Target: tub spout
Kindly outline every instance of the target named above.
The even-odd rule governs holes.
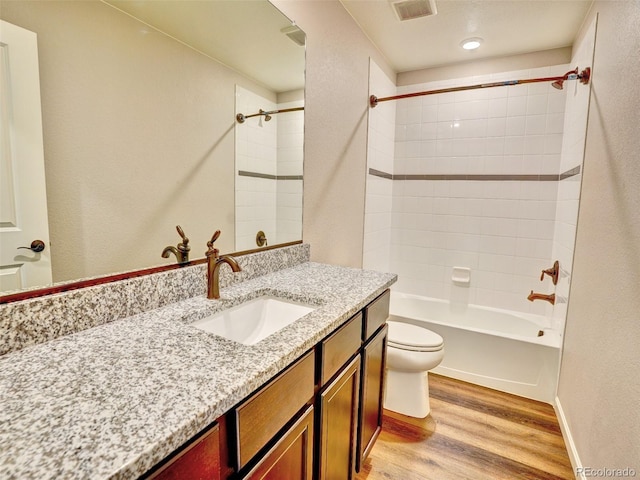
[[[555,305],[555,293],[554,293],[547,295],[548,294],[534,293],[533,290],[532,290],[528,297],[527,297],[529,301],[539,300],[543,300],[547,301],[553,305],[554,303]]]

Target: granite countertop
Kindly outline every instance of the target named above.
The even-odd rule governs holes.
[[[231,286],[221,291],[222,299],[215,302],[199,296],[18,351],[0,357],[0,479],[57,478],[126,479],[137,478],[291,363],[395,282],[396,275],[314,263],[302,264]],[[255,345],[247,346],[200,330],[188,324],[214,313],[263,294],[270,294],[318,305],[317,309]]]

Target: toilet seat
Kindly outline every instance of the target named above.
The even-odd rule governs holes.
[[[434,352],[442,350],[444,341],[440,335],[425,328],[411,324],[402,322],[388,321],[389,328],[388,333],[388,346],[404,350],[418,352]]]

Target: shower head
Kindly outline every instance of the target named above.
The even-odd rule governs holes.
[[[565,81],[571,77],[572,78],[579,78],[578,72],[579,70],[577,66],[575,69],[568,72],[561,78],[558,79],[551,84],[553,87],[559,90],[563,90],[563,85],[564,81]]]
[[[569,80],[579,80],[583,84],[588,84],[590,80],[591,71],[590,67],[587,67],[578,73],[580,69],[577,67],[573,70],[568,72],[562,77],[555,80],[551,85],[557,89],[562,90],[564,81]]]
[[[262,110],[264,109],[260,109],[259,112],[260,115],[264,116],[264,120],[266,121],[270,121],[272,117],[271,116],[270,114],[273,113],[277,113],[277,111],[273,112],[267,111]]]

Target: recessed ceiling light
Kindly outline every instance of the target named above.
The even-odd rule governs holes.
[[[460,43],[461,47],[466,50],[472,50],[476,49],[480,46],[483,41],[483,39],[478,37],[472,37],[474,38],[469,38],[464,40]]]

